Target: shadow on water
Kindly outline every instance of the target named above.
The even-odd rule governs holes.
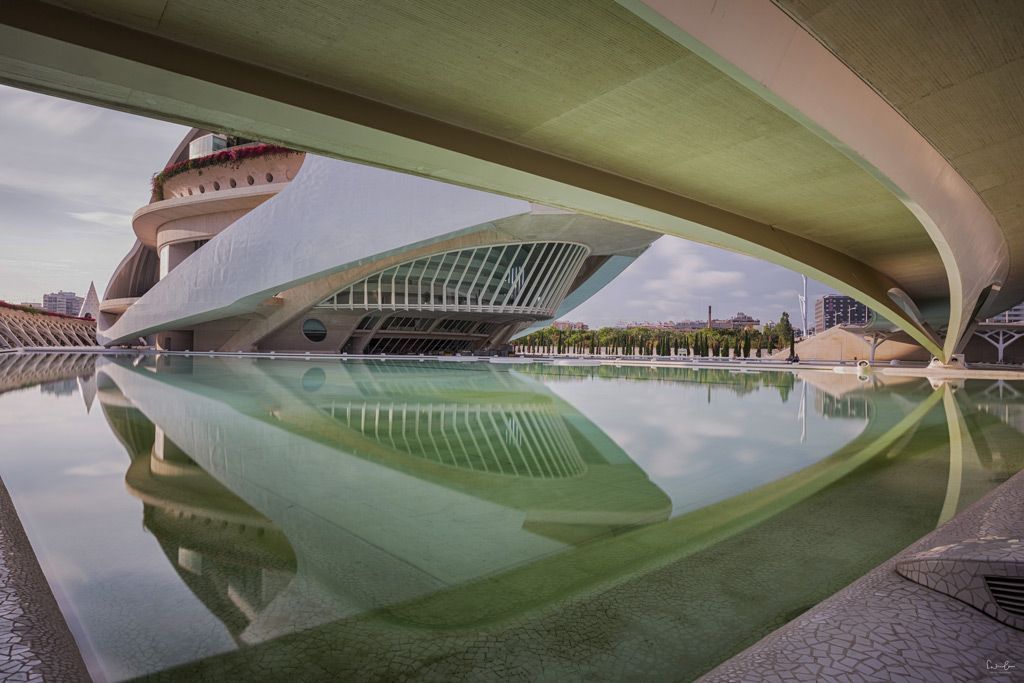
[[[879,381],[829,373],[740,373],[724,370],[518,366],[512,371],[485,364],[269,361],[165,357],[100,359],[93,386],[107,421],[131,458],[124,478],[129,493],[143,502],[143,522],[184,584],[227,628],[239,649],[153,674],[158,678],[299,676],[463,678],[498,677],[690,680],[798,615],[917,539],[1024,466],[1018,444],[1024,420],[1024,397],[1014,385],[986,382],[932,386],[921,380]],[[545,383],[575,379],[672,382],[737,396],[768,390],[819,415],[863,420],[864,430],[850,442],[806,467],[717,502],[673,516],[671,499],[619,445]]]

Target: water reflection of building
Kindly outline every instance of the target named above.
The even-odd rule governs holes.
[[[219,362],[180,363],[160,368],[105,364],[99,394],[106,416],[133,458],[125,479],[130,492],[144,502],[144,521],[183,580],[240,642],[252,642],[458,586],[621,530],[669,518],[670,501],[630,459],[594,426],[539,385],[513,374],[391,366],[376,370],[289,363],[251,363],[226,376]]]
[[[686,598],[673,597],[674,642],[697,642],[710,629],[731,633],[813,602],[853,577],[840,573],[816,583],[802,580],[808,554],[786,551],[763,563],[763,549],[787,547],[787,529],[798,529],[803,548],[835,547],[837,557],[887,556],[919,534],[947,500],[957,510],[985,490],[974,482],[1001,478],[1021,462],[1010,447],[1020,436],[997,420],[954,410],[982,399],[984,387],[933,390],[922,380],[898,379],[895,391],[878,391],[878,384],[849,375],[800,372],[801,391],[810,376],[827,388],[840,412],[860,396],[870,403],[865,431],[849,445],[803,471],[661,524],[651,524],[650,489],[627,468],[609,467],[618,452],[587,432],[587,423],[516,370],[496,375],[489,366],[453,364],[446,369],[407,362],[334,367],[298,361],[254,362],[166,358],[103,368],[100,395],[109,419],[133,456],[127,483],[144,504],[143,520],[186,585],[226,625],[238,643],[260,648],[193,664],[185,673],[230,671],[252,660],[279,664],[275,677],[327,643],[346,653],[325,663],[337,678],[392,678],[388,656],[402,659],[404,670],[479,647],[501,653],[519,628],[536,635],[530,642],[557,643],[566,621],[552,617],[571,595],[573,616],[585,628],[602,628],[614,605],[602,600],[664,573],[650,570],[673,562]],[[464,458],[438,461],[428,431],[441,447],[453,416],[475,415],[474,407],[509,406],[523,416],[474,435],[495,445],[527,443],[541,433],[521,428],[524,422],[543,424],[531,414],[561,415],[584,470],[564,476],[509,475]],[[969,426],[955,460],[963,470],[956,489],[948,485],[943,461],[950,457],[943,406]],[[557,550],[532,555],[524,544],[488,569],[478,559],[516,538],[511,532],[532,534]],[[887,470],[897,487],[864,510],[865,482]],[[614,502],[616,484],[633,493],[633,506]],[[648,590],[662,598],[660,578],[653,578]],[[275,637],[318,625],[294,639]],[[787,590],[762,593],[756,587],[781,585]],[[331,518],[328,501],[343,509]],[[638,588],[636,601],[651,597]]]
[[[816,391],[815,396],[815,410],[819,414],[829,417],[868,418],[869,401],[864,395],[857,395],[835,396],[823,391]]]
[[[348,428],[366,437],[386,444],[397,451],[448,466],[501,475],[550,478],[570,477],[584,474],[585,466],[564,422],[554,410],[538,411],[514,405],[465,405],[438,403],[411,405],[405,402],[333,402],[317,407]]]
[[[143,503],[143,526],[153,534],[170,564],[188,587],[224,624],[236,642],[242,642],[245,630],[288,583],[296,571],[296,560],[290,545],[279,528],[208,474],[130,404],[108,383],[99,393],[105,417],[132,459],[125,478],[127,490]]]
[[[76,380],[72,378],[54,381],[41,385],[40,389],[41,393],[59,396],[73,395],[78,388]]]
[[[91,406],[92,398],[95,392],[94,383],[94,373],[96,356],[85,353],[16,353],[0,355],[0,393],[35,385],[42,385],[40,390],[44,393],[59,395],[73,393],[76,382],[81,390],[87,406]],[[53,390],[49,388],[49,383],[56,383],[60,389]]]
[[[310,654],[336,678],[389,679],[474,650],[496,655],[471,671],[498,675],[489,663],[534,657],[533,648],[563,642],[568,617],[616,646],[636,647],[620,631],[618,600],[637,604],[637,623],[647,623],[645,609],[661,610],[674,630],[658,642],[699,642],[710,630],[730,635],[681,656],[688,679],[729,652],[737,629],[769,627],[855,578],[849,557],[886,557],[926,530],[947,500],[964,505],[976,497],[973,453],[964,448],[956,460],[964,464],[963,485],[951,499],[943,463],[949,456],[943,409],[948,387],[935,391],[922,380],[900,381],[897,391],[877,391],[878,385],[850,376],[817,373],[833,394],[833,408],[845,412],[859,396],[871,402],[865,429],[853,442],[808,468],[727,500],[659,524],[612,527],[620,532],[596,536],[588,515],[612,503],[590,477],[602,464],[589,448],[577,446],[585,472],[571,477],[518,477],[482,470],[474,460],[436,461],[428,433],[445,434],[439,421],[473,412],[472,405],[506,405],[518,391],[543,414],[551,403],[516,371],[493,379],[477,365],[425,370],[417,364],[353,365],[341,368],[291,361],[232,365],[173,358],[166,367],[106,370],[178,442],[212,444],[202,456],[185,447],[212,477],[233,481],[232,490],[256,508],[271,510],[274,496],[285,494],[288,504],[265,516],[279,523],[297,557],[295,575],[247,626],[241,641],[258,644],[257,653],[228,654],[173,673],[253,671],[252,660],[282,663],[276,673],[301,667]],[[404,570],[413,556],[437,578],[439,568],[422,551],[476,558],[489,553],[487,533],[509,542],[508,529],[520,528],[562,542],[567,552],[518,556],[524,560],[462,581],[450,580],[459,566],[447,566],[449,581],[428,582]],[[325,518],[288,519],[289,515],[325,510],[309,499],[332,494],[339,505],[362,495],[342,516],[347,530],[387,552],[376,556],[367,548],[324,533]],[[489,508],[451,495],[431,501],[434,483],[534,515],[549,505],[562,521],[553,525],[485,515]],[[333,467],[342,467],[364,492],[323,471],[326,482],[309,480],[303,460],[317,451],[291,448],[307,440],[329,446]],[[293,464],[302,491],[276,480],[269,488],[264,456]],[[864,507],[864,493],[883,470],[897,470],[891,494]],[[583,482],[581,490],[605,499],[575,506],[576,525],[566,524],[573,508],[556,498],[561,491],[569,495]],[[210,398],[230,408],[220,414],[209,401],[191,426],[168,418],[189,415],[188,404]],[[529,434],[515,427],[488,432],[495,443],[530,439]],[[229,440],[210,439],[203,423],[220,424]],[[295,639],[271,637],[308,625],[316,626]],[[595,671],[596,657],[580,656],[583,672]],[[232,458],[227,445],[251,450],[246,458]],[[808,559],[816,563],[815,581],[805,580]],[[389,535],[412,531],[396,545],[386,545]],[[332,572],[342,579],[317,589],[313,581],[328,581]],[[676,577],[667,585],[661,570],[669,565]],[[255,419],[233,426],[231,413]],[[371,594],[388,582],[391,594]],[[576,440],[579,426],[571,423],[567,432]],[[822,546],[831,565],[822,572]],[[431,533],[431,526],[446,530],[446,538]],[[318,605],[333,598],[329,613]],[[269,421],[278,431],[259,431]],[[320,654],[332,647],[344,655]],[[449,402],[457,408],[429,409]],[[415,478],[387,477],[389,471]],[[315,622],[305,617],[320,608]],[[792,545],[794,528],[802,542]]]

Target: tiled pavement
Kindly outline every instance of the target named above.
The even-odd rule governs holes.
[[[27,681],[90,681],[89,676],[78,649],[44,577],[5,487],[0,481],[0,683]]]
[[[767,681],[1024,681],[1024,631],[1003,624],[967,603],[898,575],[896,565],[929,556],[920,554],[944,546],[978,545],[973,539],[999,539],[999,560],[1006,562],[1008,549],[1017,548],[1013,560],[1024,562],[1020,543],[1010,543],[1024,536],[1024,471],[938,529],[854,583],[705,675],[702,682]]]

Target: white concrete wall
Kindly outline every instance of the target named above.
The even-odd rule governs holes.
[[[283,290],[342,269],[362,259],[405,248],[411,244],[433,240],[498,219],[530,212],[530,203],[390,171],[309,155],[295,178],[283,191],[230,226],[167,275],[110,327],[100,331],[103,343],[121,343],[163,329],[181,329],[220,317],[253,311],[259,302]]]

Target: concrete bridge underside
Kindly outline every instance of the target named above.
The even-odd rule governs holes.
[[[1018,161],[1024,138],[1024,46],[1024,10],[1019,3],[900,3],[837,1],[662,2],[657,0],[498,3],[488,0],[437,3],[335,2],[314,10],[292,3],[169,0],[159,3],[7,0],[0,8],[0,82],[179,122],[233,132],[321,154],[391,168],[622,222],[746,253],[792,268],[863,300],[936,355],[947,358],[962,347],[976,317],[994,314],[1024,299],[1024,211],[1017,200],[1024,174]]]

